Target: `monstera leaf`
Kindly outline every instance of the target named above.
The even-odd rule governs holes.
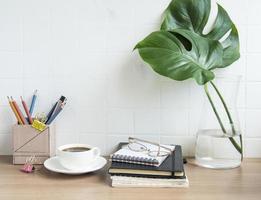
[[[189,78],[193,78],[201,85],[206,83],[214,78],[214,73],[211,71],[216,68],[222,68],[231,64],[239,58],[239,42],[237,29],[229,17],[226,11],[218,4],[218,13],[214,24],[210,32],[206,34],[202,33],[206,25],[210,14],[211,4],[211,0],[172,0],[165,12],[163,22],[161,26],[161,31],[155,32],[146,37],[144,40],[137,44],[135,48],[139,50],[140,55],[144,61],[148,63],[155,71],[164,76],[166,76],[175,80],[184,80]]]
[[[136,46],[135,48],[138,48],[141,56],[146,62],[150,64],[153,69],[158,73],[164,76],[166,76],[175,80],[184,80],[192,77],[196,80],[198,84],[203,84],[210,80],[214,79],[214,74],[210,70],[222,65],[222,59],[223,49],[219,42],[217,41],[204,38],[188,30],[180,29],[176,29],[171,32],[161,31],[153,32]],[[191,48],[187,49],[181,41],[181,38],[191,44]]]

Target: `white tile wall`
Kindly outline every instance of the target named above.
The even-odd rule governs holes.
[[[129,109],[111,109],[109,110],[108,111],[108,133],[115,134],[123,134],[128,135],[133,133],[134,129],[134,124],[133,111]]]
[[[256,122],[257,120],[261,118],[261,110],[255,109],[250,109],[246,111],[246,129],[245,136],[247,137],[256,138],[260,137],[261,129],[261,124]]]
[[[154,135],[158,135],[160,131],[160,123],[161,125],[160,118],[161,120],[160,114],[160,110],[158,109],[138,109],[134,111],[134,134],[137,135],[149,135],[153,134]],[[150,126],[146,125],[149,124],[150,124]]]
[[[194,151],[195,135],[198,127],[199,115],[204,98],[202,88],[195,85],[194,81],[178,82],[159,76],[143,63],[137,53],[132,51],[135,44],[149,33],[159,28],[161,14],[168,4],[170,0],[22,0],[0,1],[0,154],[11,154],[11,127],[15,120],[8,106],[6,96],[11,95],[17,99],[22,95],[29,102],[34,89],[39,89],[39,96],[36,106],[37,112],[48,112],[55,100],[62,94],[68,97],[68,104],[63,112],[56,121],[57,137],[57,145],[76,142],[88,143],[100,147],[104,155],[110,153],[119,141],[126,141],[129,135],[166,143],[175,143],[184,145],[184,155],[193,155]],[[228,68],[219,70],[217,74],[238,74],[243,76],[239,91],[238,104],[241,127],[245,137],[245,154],[249,157],[261,157],[261,127],[259,121],[261,117],[261,51],[260,47],[261,17],[261,1],[254,0],[250,3],[246,0],[218,0],[228,11],[238,27],[240,35],[241,47],[241,59]]]
[[[260,51],[259,45],[258,44],[260,43],[256,42],[259,40],[259,33],[261,30],[261,26],[259,25],[250,25],[248,26],[247,37],[247,51],[250,53],[259,53]]]

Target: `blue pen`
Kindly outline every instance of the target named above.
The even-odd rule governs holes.
[[[46,123],[48,125],[50,125],[52,122],[63,109],[66,103],[66,100],[58,106],[56,110],[48,120]]]
[[[35,102],[37,97],[36,93],[37,95],[37,90],[35,90],[33,95],[30,107],[29,112],[31,116],[32,116],[35,104]]]
[[[64,108],[60,107],[59,107],[54,114],[50,117],[46,123],[48,125],[50,125],[52,122],[56,117],[62,110]]]
[[[48,119],[46,123],[47,125],[48,123],[48,122],[53,116],[57,111],[57,110],[61,105],[65,100],[66,102],[66,97],[62,96],[61,96],[59,100],[58,100],[54,106],[48,114],[47,119]]]
[[[47,115],[47,122],[49,120],[53,113],[56,107],[57,103],[58,102],[56,102]]]

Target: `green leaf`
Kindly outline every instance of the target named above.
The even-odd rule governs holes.
[[[223,65],[221,66],[225,67],[231,65],[232,63],[240,58],[239,47],[239,41],[238,32],[235,26],[236,25],[232,25],[232,28],[230,33],[228,37],[221,43],[223,47]]]
[[[231,31],[229,35],[221,44],[223,48],[223,63],[218,67],[225,67],[231,64],[237,60],[240,56],[239,51],[239,42],[237,29],[227,13],[222,6],[218,4],[218,10],[217,17],[211,31],[207,35],[203,34],[204,27],[205,27],[209,17],[211,6],[211,0],[172,0],[164,14],[164,18],[163,22],[161,26],[161,30],[170,31],[179,28],[186,29],[200,36],[208,38],[212,40],[219,40],[223,39],[229,31]]]
[[[162,75],[168,77],[172,79],[181,81],[190,78],[194,78],[198,84],[202,85],[214,78],[214,73],[210,70],[219,67],[222,65],[222,58],[223,52],[221,44],[217,41],[207,38],[200,36],[189,30],[181,29],[176,29],[171,32],[165,31],[158,31],[152,33],[139,43],[136,45],[135,49],[139,49],[139,53],[143,60],[149,64],[153,69],[153,70]],[[191,45],[190,50],[188,47],[184,41],[188,41]]]
[[[210,12],[211,4],[210,0],[173,0],[169,5],[164,14],[165,14],[164,20],[161,26],[161,30],[172,30],[178,28],[187,29],[197,33],[202,33],[205,26],[209,17]]]
[[[218,4],[218,12],[213,28],[212,26],[212,30],[205,36],[207,37],[214,40],[218,40],[222,38],[228,31],[232,29],[233,22],[232,21],[227,13],[224,9],[223,7]]]

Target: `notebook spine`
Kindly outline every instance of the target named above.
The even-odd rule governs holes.
[[[184,171],[183,159],[182,154],[182,150],[180,145],[176,145],[174,153],[173,162],[173,174],[176,173],[181,173],[179,172],[183,173]]]
[[[157,160],[152,158],[148,159],[149,158],[144,158],[131,156],[115,155],[111,155],[111,159],[109,159],[113,162],[120,162],[134,164],[138,164],[152,166],[157,166],[159,164]]]
[[[126,173],[111,173],[109,170],[109,174],[112,176],[117,176],[130,177],[134,177],[149,178],[155,178],[170,179],[185,179],[186,177],[185,175],[181,176],[176,176],[168,175],[170,176],[160,175],[156,175],[144,174],[146,175],[142,174],[138,174]]]

